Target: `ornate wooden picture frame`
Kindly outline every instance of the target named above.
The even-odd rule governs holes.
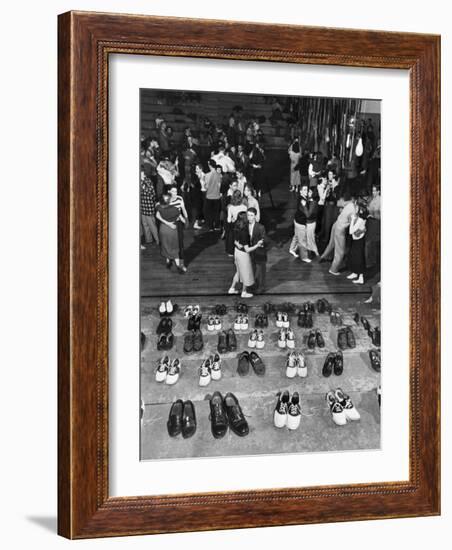
[[[440,514],[440,37],[431,35],[398,33],[112,14],[70,12],[59,16],[58,194],[59,222],[58,263],[59,314],[58,319],[58,443],[59,459],[58,482],[58,532],[67,538],[80,538],[253,527],[433,515]],[[280,489],[134,497],[110,497],[108,479],[109,450],[108,263],[108,95],[109,55],[126,54],[212,58],[409,70],[410,83],[410,438],[409,481]]]

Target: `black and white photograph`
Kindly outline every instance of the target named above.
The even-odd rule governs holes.
[[[140,89],[140,134],[137,147],[140,165],[139,251],[140,255],[140,460],[371,450],[380,449],[381,380],[380,274],[381,208],[381,100],[364,98],[318,97],[272,95],[226,92]]]

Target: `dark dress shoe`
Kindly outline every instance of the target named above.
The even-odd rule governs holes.
[[[219,353],[226,353],[228,349],[227,346],[227,335],[225,331],[221,331],[218,336],[218,342],[217,349]]]
[[[196,329],[193,333],[193,349],[196,353],[202,350],[204,345],[203,340],[202,334],[200,330]]]
[[[166,345],[164,349],[168,350],[172,349],[174,342],[174,336],[172,332],[171,332],[167,334],[166,335]]]
[[[249,361],[254,371],[257,376],[263,376],[265,373],[265,366],[258,354],[253,351],[249,355]]]
[[[264,313],[268,315],[268,314],[273,312],[274,307],[273,304],[269,303],[265,303],[263,307],[264,311]]]
[[[249,352],[245,351],[238,355],[238,360],[237,373],[241,376],[245,376],[249,373],[250,359]]]
[[[322,374],[324,377],[328,377],[332,374],[335,361],[335,354],[333,353],[329,353],[326,358],[322,369]]]
[[[332,306],[328,301],[327,299],[323,299],[323,301],[325,305],[325,312],[329,314],[330,314],[332,310]]]
[[[366,331],[369,331],[371,327],[369,322],[365,317],[361,317],[361,322],[363,326]]]
[[[140,332],[140,338],[141,350],[143,350],[145,346],[146,341],[146,337],[144,333],[142,332]]]
[[[307,344],[308,348],[312,350],[315,348],[316,342],[316,335],[315,331],[310,331],[309,336],[308,334]]]
[[[195,317],[197,316],[191,314],[188,320],[187,326],[187,330],[190,331],[194,330]]]
[[[316,331],[316,343],[319,348],[324,348],[325,346],[325,342],[322,334],[320,330],[318,328]]]
[[[317,312],[322,314],[323,313],[325,312],[325,303],[323,299],[318,299],[316,303],[317,308]]]
[[[306,313],[305,320],[305,327],[308,328],[312,328],[313,326],[313,322],[312,311],[311,313],[310,311]]]
[[[194,406],[192,401],[188,400],[183,403],[182,424],[182,434],[183,438],[190,438],[195,434],[197,426],[195,410]]]
[[[358,312],[356,312],[353,317],[354,320],[357,325],[359,325],[360,320],[360,316]]]
[[[237,341],[236,336],[233,330],[229,329],[227,332],[227,351],[236,351],[237,349]]]
[[[299,327],[304,328],[306,327],[306,312],[302,311],[300,311],[298,315],[298,319],[297,323]]]
[[[268,316],[265,314],[264,314],[261,316],[262,320],[262,328],[267,328],[268,326]]]
[[[227,431],[228,427],[228,419],[224,404],[223,398],[220,392],[215,391],[212,396],[210,400],[210,412],[211,430],[214,438],[218,439],[224,437]]]
[[[179,399],[173,403],[171,407],[167,423],[167,427],[168,433],[170,437],[174,437],[180,434],[182,430],[182,419],[184,404],[182,400]]]
[[[158,336],[159,334],[168,333],[172,330],[172,320],[168,317],[162,317],[157,328],[156,334],[157,332]]]
[[[373,339],[373,343],[376,347],[380,347],[381,345],[381,332],[379,327],[375,327],[374,332],[373,330],[374,335]]]
[[[337,339],[337,343],[338,347],[342,350],[345,350],[347,347],[347,337],[345,329],[340,329],[338,332]]]
[[[242,437],[248,435],[249,431],[249,427],[238,401],[234,394],[228,392],[224,398],[224,404],[228,418],[229,426],[233,432],[237,435]]]
[[[371,364],[372,369],[377,372],[381,372],[381,361],[379,353],[375,350],[370,350],[369,352],[369,356]]]
[[[255,328],[262,328],[262,316],[261,314],[257,314],[255,318],[255,322],[254,324]]]
[[[342,374],[343,370],[343,355],[341,351],[337,351],[335,355],[334,364],[334,374],[338,376]]]
[[[164,333],[159,336],[157,344],[157,350],[166,350],[167,348],[167,335]]]
[[[346,330],[346,334],[347,344],[349,348],[355,348],[356,346],[356,342],[354,334],[351,328],[352,327],[347,327]]]
[[[185,353],[191,353],[193,350],[194,339],[193,336],[193,332],[188,332],[184,337],[184,342],[183,349]]]
[[[198,315],[194,316],[193,327],[194,330],[199,330],[201,325],[202,318],[202,314],[196,314]]]

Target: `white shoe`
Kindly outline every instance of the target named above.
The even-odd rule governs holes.
[[[341,404],[337,400],[334,393],[331,389],[326,395],[326,399],[330,410],[333,422],[337,425],[342,426],[347,424],[347,418],[345,412]]]
[[[179,378],[181,368],[181,364],[179,359],[174,359],[171,364],[168,370],[168,373],[165,381],[167,385],[172,385],[176,384]]]
[[[329,273],[335,276],[339,276],[340,274],[341,273],[335,272],[334,272],[331,270],[329,270]]]
[[[211,379],[216,381],[220,380],[222,376],[221,365],[221,359],[218,353],[216,353],[214,357],[211,357]]]
[[[308,258],[305,258],[301,260],[306,263],[311,263],[312,261],[312,260]]]
[[[299,427],[301,419],[301,409],[299,401],[299,396],[298,392],[294,392],[291,402],[289,404],[288,408],[287,425],[288,429],[293,430],[297,429]]]
[[[240,330],[244,330],[242,331],[248,330],[249,326],[249,321],[247,316],[245,315],[241,317],[240,328]]]
[[[276,327],[278,328],[282,328],[283,326],[283,317],[282,313],[278,312],[276,316]]]
[[[292,250],[288,250],[290,251],[288,252],[296,258],[300,257],[299,256],[296,251]]]
[[[290,325],[289,318],[287,314],[285,312],[282,316],[282,328],[284,328],[288,329]]]
[[[337,388],[335,394],[336,399],[342,406],[347,419],[354,421],[360,420],[360,414],[357,410],[349,396],[339,388]]]
[[[160,360],[158,367],[155,374],[155,380],[160,383],[165,381],[167,377],[169,365],[169,358],[166,356]]]
[[[351,273],[351,274],[347,276],[347,279],[351,280],[354,279],[355,279],[359,276],[355,273]]]
[[[161,315],[162,314],[166,313],[166,302],[162,301],[159,307],[159,311]]]
[[[208,385],[210,383],[211,379],[211,375],[210,360],[206,359],[202,364],[200,368],[199,369],[199,386],[204,387]]]
[[[296,348],[295,347],[295,345],[294,334],[292,330],[288,330],[286,336],[286,342],[287,348],[292,349]]]
[[[265,345],[264,334],[262,330],[260,330],[258,334],[257,339],[256,345],[257,349],[263,349]]]
[[[241,316],[237,316],[234,323],[234,329],[235,331],[239,331],[241,328],[242,324],[242,320]]]
[[[284,330],[282,329],[281,329],[279,334],[278,345],[281,348],[285,348],[286,346],[286,334]]]
[[[171,314],[173,311],[174,309],[171,300],[168,300],[166,303],[166,310],[168,314]]]
[[[239,294],[239,290],[238,292],[235,288],[231,287],[228,291],[228,294]]]
[[[201,309],[199,305],[197,303],[195,306],[194,304],[192,311],[192,315],[198,315],[200,313]]]
[[[301,353],[297,353],[297,372],[298,376],[303,378],[307,377],[307,365],[305,357]]]
[[[363,276],[361,274],[358,279],[351,281],[355,284],[364,284]]]
[[[193,229],[199,229],[203,228],[199,225],[198,221],[195,221],[194,226],[193,224]]]
[[[297,372],[297,363],[295,355],[292,353],[290,353],[287,358],[286,365],[286,377],[289,378],[293,378],[296,376]]]
[[[254,348],[257,346],[257,342],[258,334],[257,330],[255,330],[250,333],[248,343],[248,347],[253,348]]]
[[[287,422],[289,397],[289,393],[286,389],[279,397],[275,408],[274,415],[274,423],[275,427],[280,428],[286,427]]]
[[[249,293],[245,291],[242,291],[241,296],[243,298],[249,298],[253,297],[253,294]]]
[[[146,246],[142,245],[140,245],[141,250],[146,250]]]
[[[220,319],[218,318],[220,317],[215,317],[214,320],[214,329],[218,331],[222,329],[222,324]]]

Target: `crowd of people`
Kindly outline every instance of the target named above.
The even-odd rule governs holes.
[[[260,198],[265,190],[266,174],[266,157],[263,146],[265,138],[258,121],[253,119],[246,125],[232,113],[227,124],[222,127],[211,124],[210,141],[201,145],[189,127],[185,128],[182,139],[176,144],[172,130],[161,115],[157,116],[154,136],[143,138],[141,146],[141,205],[143,248],[154,242],[158,245],[169,269],[174,265],[181,275],[188,271],[184,259],[184,230],[190,226],[196,231],[218,231],[225,244],[225,253],[234,259],[236,269],[229,291],[231,295],[240,292],[243,298],[251,297],[254,292],[265,292],[267,254],[269,242],[261,218]],[[294,194],[296,205],[289,253],[309,264],[315,257],[320,261],[332,261],[328,273],[338,277],[343,267],[348,267],[348,277],[354,284],[363,284],[367,270],[379,265],[380,231],[379,147],[375,147],[357,177],[350,179],[345,172],[339,159],[333,154],[328,158],[319,152],[302,150],[299,137],[295,135],[288,148],[289,164],[289,189]]]

